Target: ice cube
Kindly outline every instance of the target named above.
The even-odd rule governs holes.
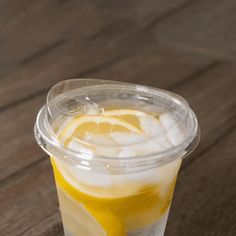
[[[88,141],[86,142],[91,142],[96,144],[111,145],[115,145],[116,143],[108,136],[110,135],[95,134],[90,132],[86,132],[84,136],[84,140]]]
[[[81,184],[86,185],[92,187],[102,187],[107,188],[105,187],[110,187],[112,183],[112,180],[109,172],[106,168],[105,166],[99,168],[99,173],[96,173],[96,169],[93,173],[91,170],[84,169],[79,166],[75,165],[72,165],[58,159],[55,159],[56,164],[58,168],[66,180],[77,189],[82,190],[81,188],[82,188]],[[83,186],[84,191],[86,191],[86,186]]]
[[[184,139],[184,135],[183,134],[180,130],[178,126],[174,126],[173,128],[168,131],[167,136],[170,141],[175,145],[177,145],[181,143]]]
[[[167,149],[168,148],[171,146],[166,136],[165,131],[162,127],[159,121],[154,117],[148,115],[146,116],[142,116],[138,119],[140,119],[140,124],[143,131],[146,135],[151,137],[155,137],[155,138],[159,144],[161,146]]]
[[[166,132],[166,136],[168,140],[173,144],[171,145],[177,145],[183,141],[184,137],[184,136],[175,120],[171,116],[171,115],[166,113],[161,115],[160,116],[160,122],[163,128]]]
[[[149,140],[141,135],[136,134],[112,133],[111,137],[112,136],[115,140],[116,141],[121,143],[118,144],[123,144],[128,146],[121,147],[119,153],[118,157],[133,157],[137,156],[148,155],[156,152],[160,152],[164,150],[166,148],[159,144],[159,142],[155,139],[153,139]],[[133,145],[131,143],[135,142]]]
[[[110,173],[106,170],[104,169],[102,172],[104,173],[93,173],[89,172],[83,173],[80,174],[80,177],[83,176],[83,180],[82,178],[83,183],[89,186],[96,187],[98,187],[107,188],[112,186],[112,179]]]
[[[165,199],[173,182],[177,176],[182,161],[180,158],[176,159],[176,160],[161,167],[157,168],[156,175],[157,180],[160,184],[159,193],[161,198]]]
[[[135,157],[136,155],[135,150],[134,150],[131,148],[125,147],[127,148],[121,148],[121,150],[119,152],[118,157]]]
[[[91,143],[91,147],[93,148],[94,152],[94,154],[99,156],[114,157],[118,156],[118,150],[116,142],[112,140],[112,139],[109,135],[95,134],[90,132],[86,132],[84,138],[84,140]]]
[[[161,124],[165,129],[166,130],[167,130],[171,128],[175,125],[176,125],[176,120],[175,122],[174,118],[172,118],[170,114],[166,113],[164,113],[160,115],[159,118]]]
[[[157,136],[158,135],[162,133],[163,133],[163,131],[160,125],[159,126],[159,122],[155,117],[148,115],[143,116],[139,117],[140,124],[142,129],[145,134],[151,137]]]
[[[163,134],[158,135],[155,139],[160,146],[164,148],[162,149],[167,149],[172,146],[171,145],[171,144],[168,140],[165,133],[161,133]]]
[[[117,147],[115,146],[96,146],[95,149],[95,154],[99,156],[108,157],[117,157],[119,153],[119,151]]]
[[[156,176],[157,180],[163,184],[168,183],[174,179],[178,172],[182,161],[180,158],[177,159],[165,165],[161,166],[156,169]]]
[[[88,115],[96,115],[103,114],[104,112],[104,108],[98,104],[91,101],[88,101],[91,103],[86,103],[83,108],[84,113]]]
[[[82,143],[77,139],[76,138],[72,138],[68,145],[69,148],[75,151],[80,152],[84,152],[91,155],[94,154],[93,149],[92,151],[91,147],[89,147]]]
[[[148,155],[155,153],[161,152],[162,151],[166,149],[158,143],[154,138],[153,140],[147,141],[139,145],[135,145],[134,149],[137,156]]]
[[[128,181],[131,185],[134,184],[140,183],[139,184],[139,185],[142,184],[149,184],[155,182],[155,171],[154,169],[151,169],[143,171],[140,172],[132,173],[128,175],[127,176],[127,183]]]
[[[56,135],[59,136],[64,129],[65,131],[66,126],[68,126],[68,123],[72,121],[73,119],[73,117],[68,117],[70,118],[66,118],[57,126],[59,127],[55,126],[59,129],[57,130],[56,131]]]
[[[63,135],[60,136],[60,141],[63,142],[64,142],[73,135],[73,133],[76,129],[78,126],[77,122],[73,122],[69,127],[69,128],[64,131],[63,129]],[[67,124],[68,126],[68,123]]]
[[[145,141],[147,138],[143,135],[134,133],[122,132],[112,132],[114,133],[110,133],[109,135],[117,144],[122,145],[126,145],[138,143]]]

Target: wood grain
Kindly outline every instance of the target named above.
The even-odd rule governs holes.
[[[5,123],[11,117],[13,118],[3,131],[9,143],[0,149],[6,150],[6,154],[1,159],[1,176],[3,179],[1,185],[0,196],[4,199],[9,199],[9,203],[13,206],[10,208],[2,208],[1,213],[4,223],[0,225],[0,231],[12,236],[16,230],[27,235],[35,229],[40,230],[36,225],[46,217],[50,217],[46,213],[52,214],[57,209],[56,202],[55,189],[50,177],[51,173],[46,156],[44,157],[31,136],[33,122],[28,122],[34,119],[24,112],[20,116],[18,111],[29,111],[34,106],[39,106],[42,101],[42,96],[34,99],[2,113],[5,118]],[[199,148],[196,152],[198,156],[202,153],[207,152],[207,149],[224,137],[230,130],[235,127],[235,110],[232,111],[235,105],[235,100],[233,95],[233,91],[225,93],[225,89],[233,88],[235,69],[233,65],[223,64],[213,66],[207,71],[192,78],[189,78],[188,82],[178,84],[172,88],[186,97],[197,112],[202,128],[202,142]],[[35,183],[37,191],[32,191],[32,195],[24,196],[29,193],[24,191],[24,186],[33,181],[40,181]],[[17,125],[13,126],[14,119],[17,115],[21,121],[21,128]],[[54,203],[51,207],[43,202],[52,196]],[[40,235],[44,232],[50,232],[52,225],[49,225],[40,232],[34,233]],[[194,158],[190,159],[195,161],[186,166],[194,166],[198,159],[195,155]],[[16,136],[16,132],[20,133],[25,130],[21,140]],[[226,99],[227,103],[223,106],[219,107],[219,102]],[[19,209],[22,214],[22,219],[18,225],[18,219]],[[35,221],[30,222],[29,218],[36,214]],[[14,149],[7,152],[7,147],[14,145]],[[60,220],[59,217],[55,224],[56,230],[59,224]],[[30,199],[37,199],[34,201],[24,201],[20,199]],[[40,202],[37,196],[39,195],[44,195]],[[21,198],[16,193],[16,191],[21,191]],[[6,227],[13,222],[13,228]],[[218,78],[217,83],[214,83],[216,75]],[[37,213],[38,209],[41,209],[41,214]],[[47,177],[51,180],[47,182]],[[24,168],[22,172],[20,168]],[[37,186],[41,186],[41,190]],[[33,188],[29,186],[29,190]]]
[[[0,53],[5,56],[5,61],[11,64],[16,64],[48,46],[60,39],[72,39],[74,35],[79,35],[80,41],[86,42],[91,37],[105,36],[107,33],[114,34],[114,30],[109,26],[116,26],[121,21],[130,24],[131,21],[135,29],[129,28],[130,31],[137,30],[157,17],[161,17],[161,15],[188,1],[186,0],[176,0],[172,1],[158,0],[139,1],[135,0],[127,1],[123,0],[119,1],[67,1],[56,0],[48,1],[44,0],[40,1],[36,1],[22,0],[20,4],[12,0],[1,2],[0,27],[1,25],[1,41],[4,43],[0,45]],[[126,29],[120,26],[119,31],[121,34]]]
[[[79,77],[90,77],[128,81],[139,81],[142,83],[151,84],[149,81],[159,80],[158,87],[166,87],[171,85],[183,77],[186,77],[210,64],[212,59],[186,53],[177,50],[173,48],[167,48],[161,45],[157,45],[152,39],[145,36],[136,40],[128,41],[123,37],[117,44],[110,47],[104,44],[105,40],[101,39],[87,47],[86,50],[79,47],[75,48],[75,45],[66,45],[53,51],[46,55],[33,60],[28,64],[17,68],[10,73],[2,76],[1,80],[0,95],[0,107],[3,108],[25,98],[41,91],[44,92],[51,86],[57,82],[64,79]]]
[[[43,153],[37,145],[36,145],[33,134],[33,127],[37,113],[40,108],[45,101],[45,97],[42,96],[22,104],[2,113],[0,117],[0,123],[5,124],[0,127],[1,133],[0,140],[1,144],[0,167],[0,179],[2,179],[13,174],[22,168],[35,161],[42,157]]]
[[[136,53],[134,53],[106,67],[95,69],[89,71],[89,76],[93,78],[112,78],[113,80],[133,82],[165,89],[173,86],[183,80],[190,77],[194,74],[211,66],[215,61],[213,58],[203,57],[196,55],[190,54],[179,50],[172,47],[167,47],[163,45],[157,45],[155,44],[147,45]]]
[[[170,64],[176,69],[181,65],[175,64],[177,58],[188,64],[196,64],[197,69],[209,62],[212,58],[205,58],[177,52],[174,48],[163,49],[151,31],[143,34],[142,27],[157,18],[160,22],[163,14],[185,4],[186,0],[174,1],[153,0],[143,1],[87,1],[83,2],[77,1],[61,1],[57,0],[49,1],[36,1],[22,0],[20,4],[10,1],[2,1],[1,6],[0,22],[2,26],[0,34],[0,52],[1,56],[0,65],[1,86],[0,91],[0,107],[5,107],[34,94],[44,90],[60,80],[80,76],[90,76],[90,72],[104,70],[113,64],[132,63],[140,68],[142,55],[145,59],[145,63],[142,67],[142,73],[146,72],[150,66],[158,70],[163,60],[169,60]],[[113,73],[107,73],[107,77],[112,76],[121,78],[125,80],[131,78],[127,75],[124,76],[124,70],[118,65]],[[154,75],[160,71],[154,71],[147,76]],[[163,57],[164,53],[169,56]]]
[[[184,50],[202,54],[203,55],[210,55],[230,60],[235,61],[236,57],[236,48],[235,44],[236,38],[236,31],[235,24],[236,18],[235,14],[236,8],[236,2],[232,0],[221,1],[219,0],[207,0],[203,1],[195,1],[187,7],[180,10],[171,16],[153,26],[152,29],[156,34],[157,39],[166,43],[168,43]]]
[[[51,215],[57,210],[57,202],[55,188],[53,187],[54,183],[53,182],[51,169],[49,165],[49,161],[45,159],[46,160],[33,167],[24,172],[23,175],[19,176],[4,186],[1,186],[0,203],[1,220],[0,229],[1,235],[7,235],[5,236],[13,235],[17,236],[22,234],[29,230],[33,227],[38,223]],[[41,230],[43,231],[43,227]]]
[[[234,129],[226,136],[217,142],[208,152],[201,156],[191,165],[181,171],[179,176],[172,208],[167,226],[166,236],[183,235],[200,236],[198,235],[221,236],[232,236],[236,235],[236,220],[235,216],[236,202],[235,203],[236,195],[235,181],[236,177],[235,167],[236,165],[236,148],[235,144],[236,140],[236,129]]]
[[[235,74],[236,72],[234,64],[222,63],[217,63],[207,71],[200,75],[196,76],[182,84],[177,85],[172,89],[176,92],[181,95],[189,101],[190,105],[197,114],[201,131],[201,140],[199,146],[192,156],[194,157],[186,160],[186,164],[190,161],[194,161],[195,157],[201,153],[206,151],[209,147],[213,145],[226,134],[236,125],[236,103],[235,96],[236,92],[235,81]]]
[[[59,210],[55,210],[57,211],[55,212],[49,216],[44,218],[43,220],[39,222],[25,230],[25,232],[21,233],[20,236],[33,236],[31,235],[38,236],[64,236],[63,226],[62,226],[60,213]]]

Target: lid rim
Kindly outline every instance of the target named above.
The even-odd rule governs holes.
[[[200,138],[200,131],[197,125],[196,117],[192,110],[190,110],[192,116],[194,121],[193,129],[194,129],[193,135],[189,135],[184,141],[179,144],[168,149],[157,153],[153,153],[148,155],[144,155],[137,158],[129,157],[125,157],[119,158],[120,164],[127,164],[136,166],[150,163],[154,161],[156,166],[164,165],[178,158],[184,158],[190,154],[194,150],[198,143]],[[115,161],[117,162],[117,157],[112,157],[93,155],[89,154],[85,152],[80,152],[69,149],[63,146],[60,142],[50,135],[44,127],[42,128],[45,130],[39,129],[39,125],[42,114],[46,108],[44,105],[40,110],[37,117],[34,130],[35,137],[37,142],[45,152],[52,156],[59,151],[64,153],[63,158],[57,155],[55,156],[67,161],[71,161],[71,163],[81,165],[81,161],[85,160],[94,162],[95,161],[101,162],[105,164]],[[189,149],[190,145],[192,147]]]
[[[40,110],[37,115],[34,131],[35,139],[42,149],[50,155],[69,161],[74,164],[81,165],[81,161],[89,161],[94,163],[97,162],[105,164],[114,162],[113,165],[121,166],[122,165],[136,166],[143,165],[150,165],[153,163],[156,165],[164,165],[178,158],[183,158],[189,155],[194,150],[198,143],[200,138],[200,132],[197,119],[195,114],[188,104],[186,100],[179,95],[175,93],[152,87],[142,85],[105,80],[85,79],[79,79],[79,80],[85,82],[90,81],[101,81],[102,84],[108,83],[113,84],[117,83],[118,87],[122,84],[124,84],[137,91],[142,92],[148,92],[154,94],[160,94],[164,97],[171,99],[182,108],[184,112],[186,112],[184,117],[190,121],[190,125],[184,139],[180,143],[165,150],[151,153],[135,158],[130,156],[126,157],[119,157],[119,164],[117,161],[118,157],[101,156],[86,152],[86,150],[82,150],[78,151],[65,147],[55,136],[50,133],[48,118],[48,114],[49,92],[47,96],[47,102]],[[124,147],[131,146],[134,144],[129,145],[119,145]],[[78,81],[77,79],[73,79],[70,81]],[[51,88],[55,88],[58,84],[56,84]],[[102,147],[102,144],[95,144]]]

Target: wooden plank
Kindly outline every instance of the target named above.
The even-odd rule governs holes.
[[[114,80],[122,81],[126,81],[134,83],[138,83],[151,86],[154,86],[165,89],[171,87],[175,84],[184,79],[190,77],[194,74],[203,69],[208,68],[214,61],[213,59],[187,53],[188,52],[181,51],[172,47],[167,47],[163,45],[158,45],[157,46],[155,42],[154,45],[147,45],[138,52],[126,57],[107,67],[90,70],[89,76],[93,78],[111,78]]]
[[[121,62],[131,56],[135,58],[139,57],[134,65],[141,66],[140,58],[145,54],[145,66],[158,66],[159,60],[159,54],[164,54],[166,53],[175,58],[175,49],[166,51],[155,41],[154,36],[151,32],[143,34],[141,30],[143,24],[149,22],[155,17],[159,17],[163,14],[185,2],[186,1],[156,1],[152,0],[146,1],[108,1],[105,3],[89,1],[85,3],[77,1],[67,1],[63,2],[56,0],[50,1],[35,1],[23,0],[21,5],[19,6],[11,1],[5,1],[2,5],[2,10],[4,17],[0,18],[5,20],[0,33],[0,52],[2,56],[0,63],[0,73],[2,83],[0,89],[0,107],[5,106],[42,90],[63,79],[70,78],[81,75],[85,76],[89,76],[89,71],[99,70],[100,66],[103,70],[113,64]],[[199,57],[194,63],[198,64],[197,68],[202,66],[206,62],[211,60]],[[192,56],[184,53],[187,61]],[[183,58],[181,53],[178,58]],[[175,59],[171,65],[175,64]],[[116,73],[121,73],[121,71],[116,71]],[[151,58],[148,60],[149,54]]]
[[[4,44],[0,46],[1,55],[8,57],[11,62],[15,63],[19,62],[24,58],[47,46],[52,44],[60,38],[70,38],[74,35],[79,33],[81,39],[87,39],[92,36],[105,33],[111,24],[114,26],[120,21],[124,21],[128,23],[125,28],[129,28],[131,31],[138,28],[152,20],[173,9],[187,1],[188,0],[176,0],[169,2],[162,0],[157,1],[153,0],[143,1],[139,0],[125,1],[126,0],[116,1],[87,1],[83,2],[77,1],[67,1],[55,0],[49,1],[43,0],[39,2],[37,1],[22,0],[21,4],[17,4],[14,0],[1,2],[1,13],[0,17],[1,31],[1,38]],[[130,28],[130,22],[134,24],[134,29]]]
[[[206,153],[198,158],[194,163],[181,171],[178,181],[172,208],[167,226],[166,236],[178,235],[187,236],[211,235],[218,236],[231,236],[236,235],[236,200],[236,190],[235,185],[236,173],[235,169],[236,163],[236,148],[235,144],[236,140],[236,131],[234,128],[227,137],[224,137]]]
[[[231,129],[236,125],[236,99],[235,101],[236,88],[235,75],[236,71],[233,64],[221,63],[223,64],[217,64],[207,71],[206,72],[187,81],[183,84],[181,83],[173,88],[174,91],[181,95],[189,101],[190,105],[197,114],[201,131],[201,140],[197,150],[193,153],[192,158],[187,159],[186,163],[187,163],[211,146],[227,133]]]
[[[60,212],[56,210],[56,212],[51,215],[50,216],[45,218],[37,224],[29,227],[29,229],[26,229],[25,232],[21,233],[20,236],[64,236],[63,225],[62,227]]]
[[[28,231],[30,232],[36,223],[46,217],[51,217],[45,214],[51,213],[57,210],[55,205],[50,206],[45,204],[44,199],[53,198],[54,204],[56,204],[55,195],[55,190],[51,178],[51,171],[48,165],[47,158],[42,157],[42,153],[34,142],[32,136],[33,114],[30,114],[32,107],[35,112],[42,101],[40,97],[12,109],[10,109],[2,113],[0,122],[7,125],[1,127],[3,136],[7,140],[1,140],[1,149],[5,154],[1,156],[0,164],[1,168],[0,172],[3,179],[1,185],[0,195],[3,203],[11,196],[12,199],[7,200],[8,204],[1,204],[1,219],[4,219],[4,223],[0,224],[0,231],[10,235],[15,235],[16,229],[21,232],[27,235]],[[235,74],[235,69],[233,65],[225,64],[221,64],[223,65],[211,68],[208,72],[193,78],[188,82],[175,86],[175,90],[187,97],[199,116],[203,134],[201,145],[196,153],[200,153],[207,149],[220,139],[231,129],[235,126],[235,111],[231,112],[235,105],[235,101],[232,90],[235,84],[234,76]],[[20,139],[15,133],[20,133],[24,130],[25,136],[21,136],[21,141],[16,141]],[[18,127],[19,125],[15,124],[15,117],[18,117],[22,128]],[[20,211],[22,213],[20,222],[18,224],[18,215]],[[36,181],[35,187],[31,186],[31,181]],[[219,107],[224,99],[227,103]],[[50,225],[43,230],[50,230]],[[33,223],[28,219],[34,217]],[[31,190],[33,195],[27,195]],[[14,146],[14,150],[7,150]],[[192,160],[198,161],[195,156]],[[34,199],[25,201],[21,199]],[[37,213],[40,208],[42,213]],[[38,191],[32,191],[34,187]],[[21,193],[19,198],[17,191]],[[22,172],[20,168],[24,168]],[[14,227],[10,227],[12,223]],[[214,80],[217,76],[217,81]],[[26,187],[28,191],[24,190]]]
[[[36,1],[22,0],[20,5],[13,0],[1,2],[0,27],[1,25],[0,41],[2,42],[0,46],[0,52],[4,59],[5,65],[12,64],[16,64],[34,54],[53,44],[61,39],[72,39],[76,33],[80,37],[80,42],[85,41],[92,36],[102,34],[112,27],[109,25],[115,25],[123,20],[129,26],[131,22],[134,26],[132,30],[136,30],[144,24],[150,21],[154,18],[163,14],[188,0],[173,1],[169,2],[162,0],[157,1],[153,0],[143,1],[124,1],[126,0],[118,1],[68,1],[56,0],[48,1],[44,0],[40,1]],[[122,28],[119,28],[120,33],[122,34]]]
[[[232,60],[236,60],[236,48],[235,44],[236,38],[236,31],[235,24],[236,18],[235,14],[236,8],[236,2],[233,0],[220,1],[222,0],[207,0],[203,1],[195,1],[189,6],[170,16],[163,21],[153,25],[151,30],[156,33],[157,40],[164,42],[189,51],[206,55],[210,55]]]
[[[49,166],[49,160],[42,162],[28,170],[21,176],[19,176],[12,181],[10,181],[8,185],[4,186],[1,185],[0,204],[1,221],[0,228],[1,234],[6,236],[15,235],[17,236],[20,235],[26,231],[31,230],[31,227],[43,220],[49,217],[57,211],[58,207],[55,188],[52,186],[54,185],[52,175],[51,169]],[[49,225],[52,226],[48,221]],[[44,231],[43,227],[41,230]]]
[[[42,22],[43,16],[44,16],[43,12],[48,8],[50,9],[50,2],[42,1],[35,1],[23,0],[19,2],[10,0],[11,1],[5,0],[0,2],[0,25],[1,29],[0,36],[0,40],[1,44],[0,49],[1,57],[0,66],[1,72],[12,68],[11,67],[17,63],[16,58],[20,50],[26,54],[31,48],[36,46],[36,41],[40,41],[41,38],[43,44],[42,33],[40,38],[34,38],[35,32],[37,32],[37,27],[40,23],[34,22],[33,18],[38,15],[38,21]],[[42,16],[41,20],[39,19],[40,15]],[[35,24],[35,28],[31,27]],[[48,39],[47,35],[44,36]],[[40,27],[38,29],[40,32]],[[32,26],[29,25],[32,24]]]
[[[82,49],[83,45],[75,48],[75,45],[65,45],[43,56],[33,60],[25,65],[17,68],[10,73],[1,76],[0,98],[0,107],[4,107],[30,95],[46,89],[60,80],[77,77],[89,77],[113,79],[128,81],[139,81],[143,83],[151,84],[151,81],[158,80],[158,87],[164,87],[171,86],[183,77],[186,77],[210,64],[213,59],[190,54],[171,48],[167,48],[161,45],[157,45],[150,36],[143,36],[128,42],[125,37],[122,38],[115,43],[115,45],[107,46],[108,40],[98,39],[84,49]]]
[[[33,135],[33,128],[36,115],[41,105],[45,102],[45,97],[41,96],[27,103],[25,103],[19,106],[15,106],[14,108],[2,113],[0,117],[0,120],[2,123],[0,130],[1,130],[0,142],[2,143],[1,147],[0,164],[0,180],[16,172],[20,169],[37,160],[43,156],[43,152],[41,152],[40,148],[36,144]]]

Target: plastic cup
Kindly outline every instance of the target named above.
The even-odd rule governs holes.
[[[87,79],[75,79],[61,82],[52,87],[48,94],[46,103],[39,112],[35,124],[35,138],[44,151],[49,154],[53,168],[57,189],[65,236],[163,236],[165,229],[174,189],[177,176],[182,161],[197,145],[199,138],[199,131],[198,124],[195,114],[184,99],[176,94],[155,88],[140,85],[103,80]],[[118,145],[126,150],[142,150],[141,155],[134,157],[128,152],[122,156],[114,154],[114,147],[100,143],[92,144],[81,144],[75,148],[66,146],[57,135],[65,129],[65,121],[70,122],[76,115],[87,113],[103,114],[105,107],[117,107],[125,109],[133,109],[152,114],[167,114],[167,122],[163,133],[155,133],[155,126],[151,127],[150,132],[154,132],[152,138],[128,144]],[[168,137],[173,141],[171,146],[160,151],[157,147],[156,142],[164,137]],[[91,150],[94,145],[102,152],[98,155]]]

